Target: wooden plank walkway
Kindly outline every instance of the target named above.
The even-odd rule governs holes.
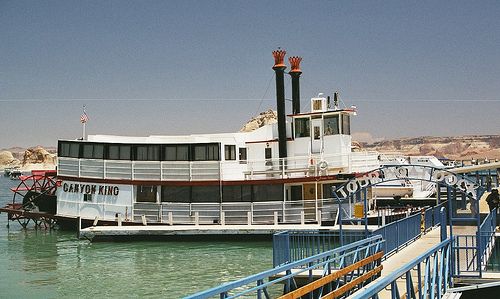
[[[375,281],[387,276],[396,270],[411,262],[416,258],[434,246],[440,243],[440,228],[436,227],[419,238],[415,241],[391,256],[382,262],[383,270],[380,278]],[[391,298],[391,292],[389,287],[383,291],[379,293],[379,298]],[[406,281],[400,278],[397,282],[399,290],[401,291],[405,290]],[[417,283],[417,275],[416,271],[412,271],[412,277],[415,284]],[[364,287],[355,293],[362,292],[368,287]]]

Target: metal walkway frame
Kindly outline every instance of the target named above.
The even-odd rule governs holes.
[[[330,281],[316,290],[316,294],[324,294],[329,293],[350,282],[355,282],[358,287],[370,282],[380,273],[380,259],[382,255],[382,246],[384,242],[381,236],[375,236],[359,241],[294,262],[288,263],[260,273],[204,291],[185,297],[185,299],[196,299],[216,297],[223,299],[235,298],[252,295],[259,299],[264,298],[269,299],[273,297],[270,292],[270,287],[284,284],[284,288],[281,293],[288,293],[298,289],[299,285],[297,279],[302,278],[309,282],[314,282],[317,278],[331,276],[337,271],[348,268],[348,271],[339,277],[335,277]],[[348,267],[374,256],[379,259],[373,259],[366,264],[358,268]],[[354,281],[364,275],[369,278],[361,282]]]
[[[409,180],[424,181],[437,184],[438,192],[438,203],[441,204],[441,186],[446,188],[447,207],[450,238],[454,239],[453,225],[470,224],[476,227],[476,233],[474,245],[476,252],[480,252],[490,244],[482,244],[488,239],[481,236],[481,217],[479,207],[479,200],[485,191],[484,187],[468,178],[464,173],[459,174],[445,169],[421,165],[386,165],[377,169],[367,172],[349,180],[340,186],[331,188],[333,197],[337,199],[339,206],[339,221],[341,240],[343,245],[344,234],[343,223],[348,222],[360,222],[364,224],[365,232],[365,236],[369,236],[367,214],[368,209],[367,196],[368,188],[379,185],[383,183],[405,180]],[[358,202],[363,204],[363,218],[357,218],[351,217],[343,218],[343,206],[347,201],[354,202]],[[477,261],[477,265],[482,265],[484,256],[481,254],[474,254]],[[483,266],[475,270],[477,276],[482,277]],[[453,248],[457,244],[451,244]],[[471,245],[466,248],[470,249]]]

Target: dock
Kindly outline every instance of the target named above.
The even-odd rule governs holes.
[[[334,226],[324,226],[317,224],[289,224],[267,225],[258,224],[260,225],[143,225],[105,226],[93,226],[81,229],[79,233],[80,238],[94,241],[98,241],[102,239],[124,239],[128,238],[137,239],[143,237],[150,237],[193,236],[266,236],[270,238],[276,233],[290,230],[308,232],[306,231],[329,232],[339,232],[340,229],[338,225]],[[354,226],[344,226],[344,230],[349,231],[364,232],[364,227]],[[377,226],[368,226],[369,231],[375,230]]]

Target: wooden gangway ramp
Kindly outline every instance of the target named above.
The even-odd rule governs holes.
[[[423,253],[440,243],[440,227],[435,227],[427,233],[423,235],[411,244],[385,259],[382,263],[383,270],[382,270],[381,275],[376,281],[385,277],[392,273],[396,270],[411,262]],[[379,298],[391,298],[391,291],[389,287],[378,294]],[[397,282],[399,289],[403,291],[407,280],[400,278]],[[413,280],[416,284],[418,282],[416,269],[412,274]],[[351,296],[361,294],[369,285],[356,292],[348,298],[353,297]],[[419,289],[417,285],[415,285],[415,289]]]

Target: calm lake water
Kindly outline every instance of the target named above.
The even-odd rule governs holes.
[[[216,241],[196,242],[192,241],[178,242],[161,241],[116,243],[111,242],[93,243],[77,239],[75,233],[55,230],[35,230],[31,224],[26,231],[17,223],[11,222],[10,228],[7,228],[7,215],[2,213],[0,217],[0,298],[118,298],[179,298],[239,278],[268,269],[272,266],[272,242]],[[13,198],[9,188],[20,183],[6,178],[0,176],[0,205],[3,206]]]

